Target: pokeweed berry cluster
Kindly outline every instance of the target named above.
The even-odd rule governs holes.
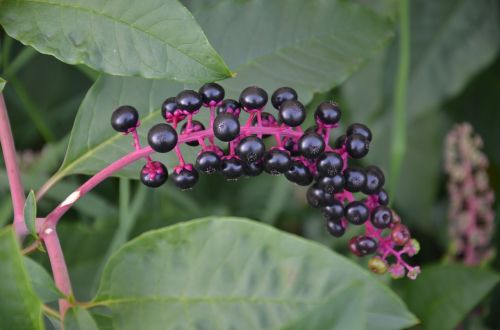
[[[350,125],[345,134],[338,137],[334,145],[330,146],[330,133],[340,124],[341,110],[335,102],[327,101],[319,104],[314,114],[315,125],[303,131],[300,126],[306,118],[306,109],[298,99],[297,91],[289,87],[281,87],[273,93],[270,100],[272,105],[277,111],[277,116],[263,110],[268,102],[268,92],[256,86],[247,87],[240,93],[239,100],[225,99],[225,90],[217,83],[206,83],[198,91],[190,90],[181,91],[176,97],[168,97],[161,106],[161,114],[165,121],[152,127],[148,134],[148,142],[152,150],[160,153],[175,152],[180,164],[172,169],[171,179],[176,186],[183,190],[192,188],[198,181],[200,172],[206,174],[220,173],[226,180],[236,180],[244,176],[257,176],[264,172],[274,175],[283,175],[290,181],[302,186],[309,186],[306,195],[308,203],[315,208],[320,208],[325,219],[328,232],[335,237],[343,236],[349,225],[364,226],[366,233],[352,238],[349,243],[350,250],[357,256],[376,254],[369,261],[369,267],[374,273],[382,274],[388,271],[396,278],[406,275],[413,280],[420,273],[419,267],[412,267],[403,259],[404,255],[412,256],[419,252],[418,242],[411,238],[409,230],[388,206],[389,196],[383,188],[385,180],[382,170],[376,166],[358,167],[349,165],[349,159],[360,159],[367,155],[373,135],[367,126],[357,123]],[[124,105],[115,110],[110,121],[114,129],[125,134],[133,134],[136,149],[141,149],[136,128],[140,125],[137,110],[130,106]],[[140,173],[141,182],[150,187],[158,187],[168,180],[168,171],[164,164],[148,157]],[[182,143],[195,147],[200,146],[195,163],[186,163],[179,148]],[[208,108],[210,116],[208,127],[193,118],[204,108]],[[250,116],[242,126],[239,118],[243,110]],[[272,136],[276,142],[274,146],[266,147],[264,140]],[[366,198],[356,200],[355,195],[365,194]],[[219,147],[227,142],[227,148]]]

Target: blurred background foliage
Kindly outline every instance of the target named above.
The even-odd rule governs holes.
[[[423,249],[415,258],[425,272],[428,265],[442,260],[448,248],[446,178],[443,169],[443,138],[454,123],[469,121],[484,140],[484,151],[490,160],[489,174],[494,191],[500,191],[500,93],[500,9],[496,1],[453,0],[431,1],[411,0],[411,59],[407,107],[406,152],[392,205],[409,226]],[[202,177],[194,190],[180,193],[171,183],[155,191],[145,189],[134,180],[113,178],[106,181],[76,204],[61,223],[60,235],[77,297],[83,301],[93,296],[104,261],[117,246],[147,230],[206,215],[226,215],[247,217],[271,224],[279,228],[325,244],[342,253],[347,252],[345,239],[334,239],[327,235],[321,214],[306,205],[304,188],[289,184],[283,177],[262,176],[228,183],[218,177]],[[36,190],[55,172],[62,163],[75,116],[84,97],[98,76],[97,72],[82,66],[70,66],[14,41],[1,31],[1,75],[9,82],[4,91],[17,146],[19,150],[25,187]],[[322,99],[334,99],[342,106],[344,123],[363,122],[374,129],[374,142],[365,162],[379,164],[385,171],[389,171],[393,97],[398,43],[396,18],[397,0],[376,1],[358,0],[360,4],[381,15],[393,26],[394,34],[385,48],[341,84],[325,93],[315,94],[307,109],[311,110]],[[65,178],[52,188],[38,206],[40,214],[45,214],[84,180],[86,176],[74,175]],[[471,316],[469,321],[474,327],[500,329],[500,315],[491,312],[500,310],[500,287],[481,305],[480,314],[486,316],[478,321]],[[0,168],[0,225],[6,224],[12,216],[5,169]],[[220,43],[210,33],[210,20],[195,14],[212,44],[219,52]],[[497,201],[497,225],[493,243],[500,252],[499,205]],[[259,48],[260,39],[241,40],[248,48]],[[185,1],[188,8],[203,12],[195,1]],[[492,262],[492,268],[500,271],[500,258],[498,254]],[[35,257],[46,264],[46,258],[39,252]],[[214,6],[211,1],[205,1],[202,8]],[[398,282],[396,289],[405,285]]]

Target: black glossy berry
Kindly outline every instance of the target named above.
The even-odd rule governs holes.
[[[320,188],[331,194],[336,193],[342,192],[344,188],[345,184],[345,180],[343,176],[344,175],[338,174],[337,175],[320,177],[317,179],[317,183]]]
[[[377,196],[379,204],[384,205],[388,205],[389,203],[389,196],[387,192],[383,189],[381,189]]]
[[[333,195],[330,194],[326,192],[320,188],[315,184],[308,188],[306,195],[306,198],[310,206],[314,207],[315,208],[319,208],[324,207],[333,203],[334,202]]]
[[[358,134],[354,134],[352,135],[348,135],[345,142],[346,144],[346,149],[348,153],[352,158],[359,159],[363,157],[368,153],[369,149],[369,141],[363,136]]]
[[[374,253],[377,251],[378,245],[377,241],[373,238],[368,236],[361,236],[357,239],[356,243],[356,247],[358,251],[359,251],[361,255],[365,255]]]
[[[360,135],[364,137],[370,142],[372,141],[372,135],[371,131],[366,125],[358,123],[352,123],[347,129],[346,134],[347,136],[351,135],[356,134]]]
[[[342,237],[345,232],[345,228],[342,223],[341,221],[337,220],[328,219],[326,222],[327,231],[333,236],[336,237]]]
[[[176,146],[178,138],[177,133],[171,126],[167,124],[162,123],[154,126],[149,130],[148,135],[148,142],[152,149],[157,152],[164,153],[168,152]]]
[[[342,157],[338,154],[334,152],[326,152],[321,154],[316,163],[317,165],[317,169],[320,175],[325,176],[333,176],[341,172],[343,166],[343,162]]]
[[[316,133],[307,133],[302,135],[298,142],[298,148],[300,153],[305,157],[311,159],[315,159],[319,157],[323,152],[325,148],[325,143],[322,136]]]
[[[227,158],[223,159],[221,173],[225,179],[231,181],[239,179],[244,173],[243,162],[239,159],[235,157],[230,157],[232,158]]]
[[[298,156],[300,155],[300,151],[299,153],[297,142],[290,138],[287,138],[284,142],[283,147],[288,151],[292,157]]]
[[[291,127],[296,127],[302,124],[306,117],[306,112],[305,108],[301,102],[294,100],[289,100],[282,103],[279,109],[279,118],[282,122]]]
[[[203,104],[202,97],[199,93],[193,90],[185,90],[181,92],[176,96],[176,104],[178,109],[186,111],[190,113],[193,113],[199,110]]]
[[[325,219],[332,220],[340,220],[344,215],[344,207],[342,203],[338,200],[336,199],[332,199],[334,200],[330,203],[331,205],[326,206],[321,209],[322,213]]]
[[[353,201],[346,205],[345,210],[344,208],[345,217],[349,222],[355,225],[360,225],[364,223],[368,220],[370,213],[369,215],[370,212],[367,206],[363,203],[359,201]]]
[[[392,215],[392,210],[387,207],[382,205],[375,208],[372,212],[371,217],[371,221],[373,225],[377,228],[382,229],[386,228],[391,224],[393,216]]]
[[[291,166],[289,170],[285,172],[285,177],[290,181],[302,186],[307,186],[313,182],[313,176],[309,168],[299,161],[293,161]]]
[[[247,136],[240,141],[237,146],[235,151],[238,156],[242,160],[247,163],[252,163],[261,160],[264,154],[265,150],[265,146],[261,139],[255,136]]]
[[[169,116],[173,116],[175,111],[177,110],[176,98],[174,97],[168,97],[163,103],[161,109],[161,114],[163,118],[167,120]]]
[[[266,104],[268,100],[268,95],[266,91],[259,87],[255,86],[251,86],[244,89],[241,93],[239,99],[240,104],[247,110],[255,110],[262,109]]]
[[[140,173],[140,179],[143,184],[149,187],[155,188],[161,186],[168,178],[168,171],[166,167],[162,163],[157,161],[153,161],[144,165]]]
[[[193,188],[194,186],[198,181],[199,176],[197,170],[194,168],[183,168],[178,172],[174,170],[171,176],[172,180],[177,187],[183,190],[185,190]]]
[[[361,191],[364,187],[366,183],[366,175],[363,169],[356,167],[349,167],[344,170],[345,185],[345,189],[351,192],[357,192]]]
[[[202,151],[197,157],[195,164],[196,169],[206,174],[212,174],[217,172],[221,169],[222,161],[220,157],[215,152],[211,151]]]
[[[281,105],[283,102],[293,100],[297,100],[298,98],[297,92],[292,88],[288,87],[280,87],[272,94],[271,98],[271,102],[274,108],[279,109]]]
[[[236,100],[232,99],[225,99],[218,107],[217,105],[216,111],[217,115],[224,113],[228,113],[233,115],[236,117],[240,116],[239,115],[241,110],[241,106]]]
[[[340,121],[341,115],[341,111],[339,107],[335,102],[330,101],[326,101],[319,104],[316,109],[315,114],[315,120],[320,123],[327,125],[332,125],[336,124]]]
[[[133,107],[128,105],[124,105],[119,107],[112,113],[111,120],[111,125],[113,129],[119,132],[125,133],[132,129],[137,127],[139,116],[138,111]]]
[[[385,177],[382,171],[379,167],[375,166],[369,166],[365,168],[366,178],[366,185],[362,190],[364,194],[370,195],[379,193],[380,190],[383,186],[385,182]]]
[[[268,173],[273,175],[277,175],[282,174],[289,170],[292,164],[292,161],[287,151],[279,149],[271,149],[264,154],[263,160],[264,170]]]
[[[347,136],[345,134],[340,136],[335,140],[334,146],[337,150],[338,149],[342,147],[343,147],[346,141]]]
[[[214,121],[213,130],[215,136],[220,140],[225,142],[229,142],[235,139],[239,135],[240,131],[240,123],[236,117],[228,113],[223,113],[216,116]]]
[[[200,122],[196,120],[193,120],[191,123],[191,127],[189,133],[192,133],[201,131],[205,129],[204,125]],[[186,121],[181,128],[181,134],[185,133],[187,129],[188,124]],[[191,142],[186,142],[187,145],[192,146],[198,146],[200,142],[196,141],[189,141]]]
[[[203,103],[207,104],[208,105],[211,101],[218,102],[222,101],[224,99],[225,93],[225,92],[222,86],[216,83],[206,83],[199,89],[198,93],[201,95]]]
[[[251,177],[255,177],[259,175],[263,172],[264,168],[263,167],[263,161],[256,161],[258,162],[248,163],[244,163],[243,167],[244,173],[247,176]]]

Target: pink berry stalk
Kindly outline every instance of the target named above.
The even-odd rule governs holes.
[[[448,182],[447,186],[450,203],[448,215],[449,219],[449,234],[451,241],[451,258],[456,261],[460,261],[468,265],[478,265],[491,259],[494,251],[490,243],[494,227],[494,213],[493,208],[494,194],[489,185],[487,170],[489,163],[487,157],[481,151],[483,142],[479,135],[475,134],[472,127],[469,123],[463,123],[455,126],[448,134],[445,141],[445,169],[448,175]]]

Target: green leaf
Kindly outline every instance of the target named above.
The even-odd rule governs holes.
[[[104,2],[79,0],[75,1],[63,0],[32,0],[24,1],[6,0],[0,3],[0,23],[9,35],[27,45],[32,46],[42,53],[49,54],[69,64],[85,64],[99,71],[115,75],[138,76],[149,78],[168,78],[184,81],[202,81],[217,80],[229,77],[231,73],[221,58],[211,46],[190,12],[176,0],[144,0],[139,2],[132,0],[112,0]]]
[[[37,232],[36,229],[36,217],[37,213],[36,198],[33,190],[31,190],[28,195],[25,202],[24,209],[24,221],[30,233],[34,238],[38,238]]]
[[[331,328],[329,322],[338,316],[343,322],[350,318],[358,318],[360,312],[366,315],[366,324],[371,329],[399,329],[416,324],[416,319],[393,293],[366,271],[339,255],[322,246],[279,231],[271,227],[251,221],[235,218],[206,218],[146,233],[124,245],[109,261],[104,271],[98,293],[92,304],[110,307],[114,325],[121,329],[151,329],[161,325],[172,329],[186,327],[256,329],[269,328],[276,329],[307,318],[307,322],[319,322],[322,329]],[[353,313],[346,316],[334,315],[330,318],[325,315],[325,309],[337,307],[341,301],[335,298],[344,297],[346,287],[356,291],[355,301],[360,294],[364,298],[355,314],[351,305],[343,307],[343,311]]]
[[[41,302],[36,295],[30,283],[30,280],[26,271],[15,234],[11,227],[0,230],[0,317],[1,323],[0,328],[5,329],[43,329],[42,313]]]
[[[57,288],[52,278],[44,267],[35,261],[27,257],[23,258],[25,267],[34,290],[40,299],[45,303],[52,302],[64,297],[64,296]]]
[[[194,14],[219,50],[237,72],[237,77],[223,81],[227,97],[238,98],[242,88],[256,83],[271,92],[279,86],[290,85],[297,89],[302,102],[307,103],[312,99],[313,93],[329,90],[344,81],[366,61],[384,46],[392,35],[392,28],[387,21],[356,5],[336,0],[312,3],[298,0],[256,1],[244,1],[222,0],[215,6],[208,6],[203,2],[193,3]],[[74,124],[70,142],[64,162],[54,180],[73,173],[93,174],[131,150],[130,138],[116,133],[110,128],[109,121],[112,111],[122,104],[131,104],[139,110],[142,126],[138,129],[143,142],[151,125],[162,120],[159,111],[162,101],[169,96],[175,95],[187,86],[167,80],[153,81],[144,79],[103,76],[97,80],[84,99]],[[120,176],[136,179],[141,165],[133,165],[120,172]],[[170,168],[178,163],[174,154],[155,155]],[[184,151],[187,161],[192,161],[196,155],[195,149],[191,148]],[[206,118],[207,111],[202,111],[201,119]],[[231,28],[227,28],[227,22],[231,22]],[[224,17],[224,19],[213,19],[213,17]],[[190,86],[196,89],[200,86]]]
[[[0,93],[2,92],[5,86],[7,81],[5,80],[1,77],[0,78]]]
[[[96,330],[98,329],[97,325],[95,321],[91,315],[86,309],[79,307],[74,307],[69,310],[65,316],[64,321],[64,330]]]
[[[458,324],[484,297],[489,292],[493,289],[500,279],[499,275],[488,270],[477,268],[472,268],[460,265],[434,265],[425,268],[417,281],[407,282],[403,293],[404,299],[407,303],[409,307],[421,320],[424,329],[434,329],[443,330],[456,328]]]

